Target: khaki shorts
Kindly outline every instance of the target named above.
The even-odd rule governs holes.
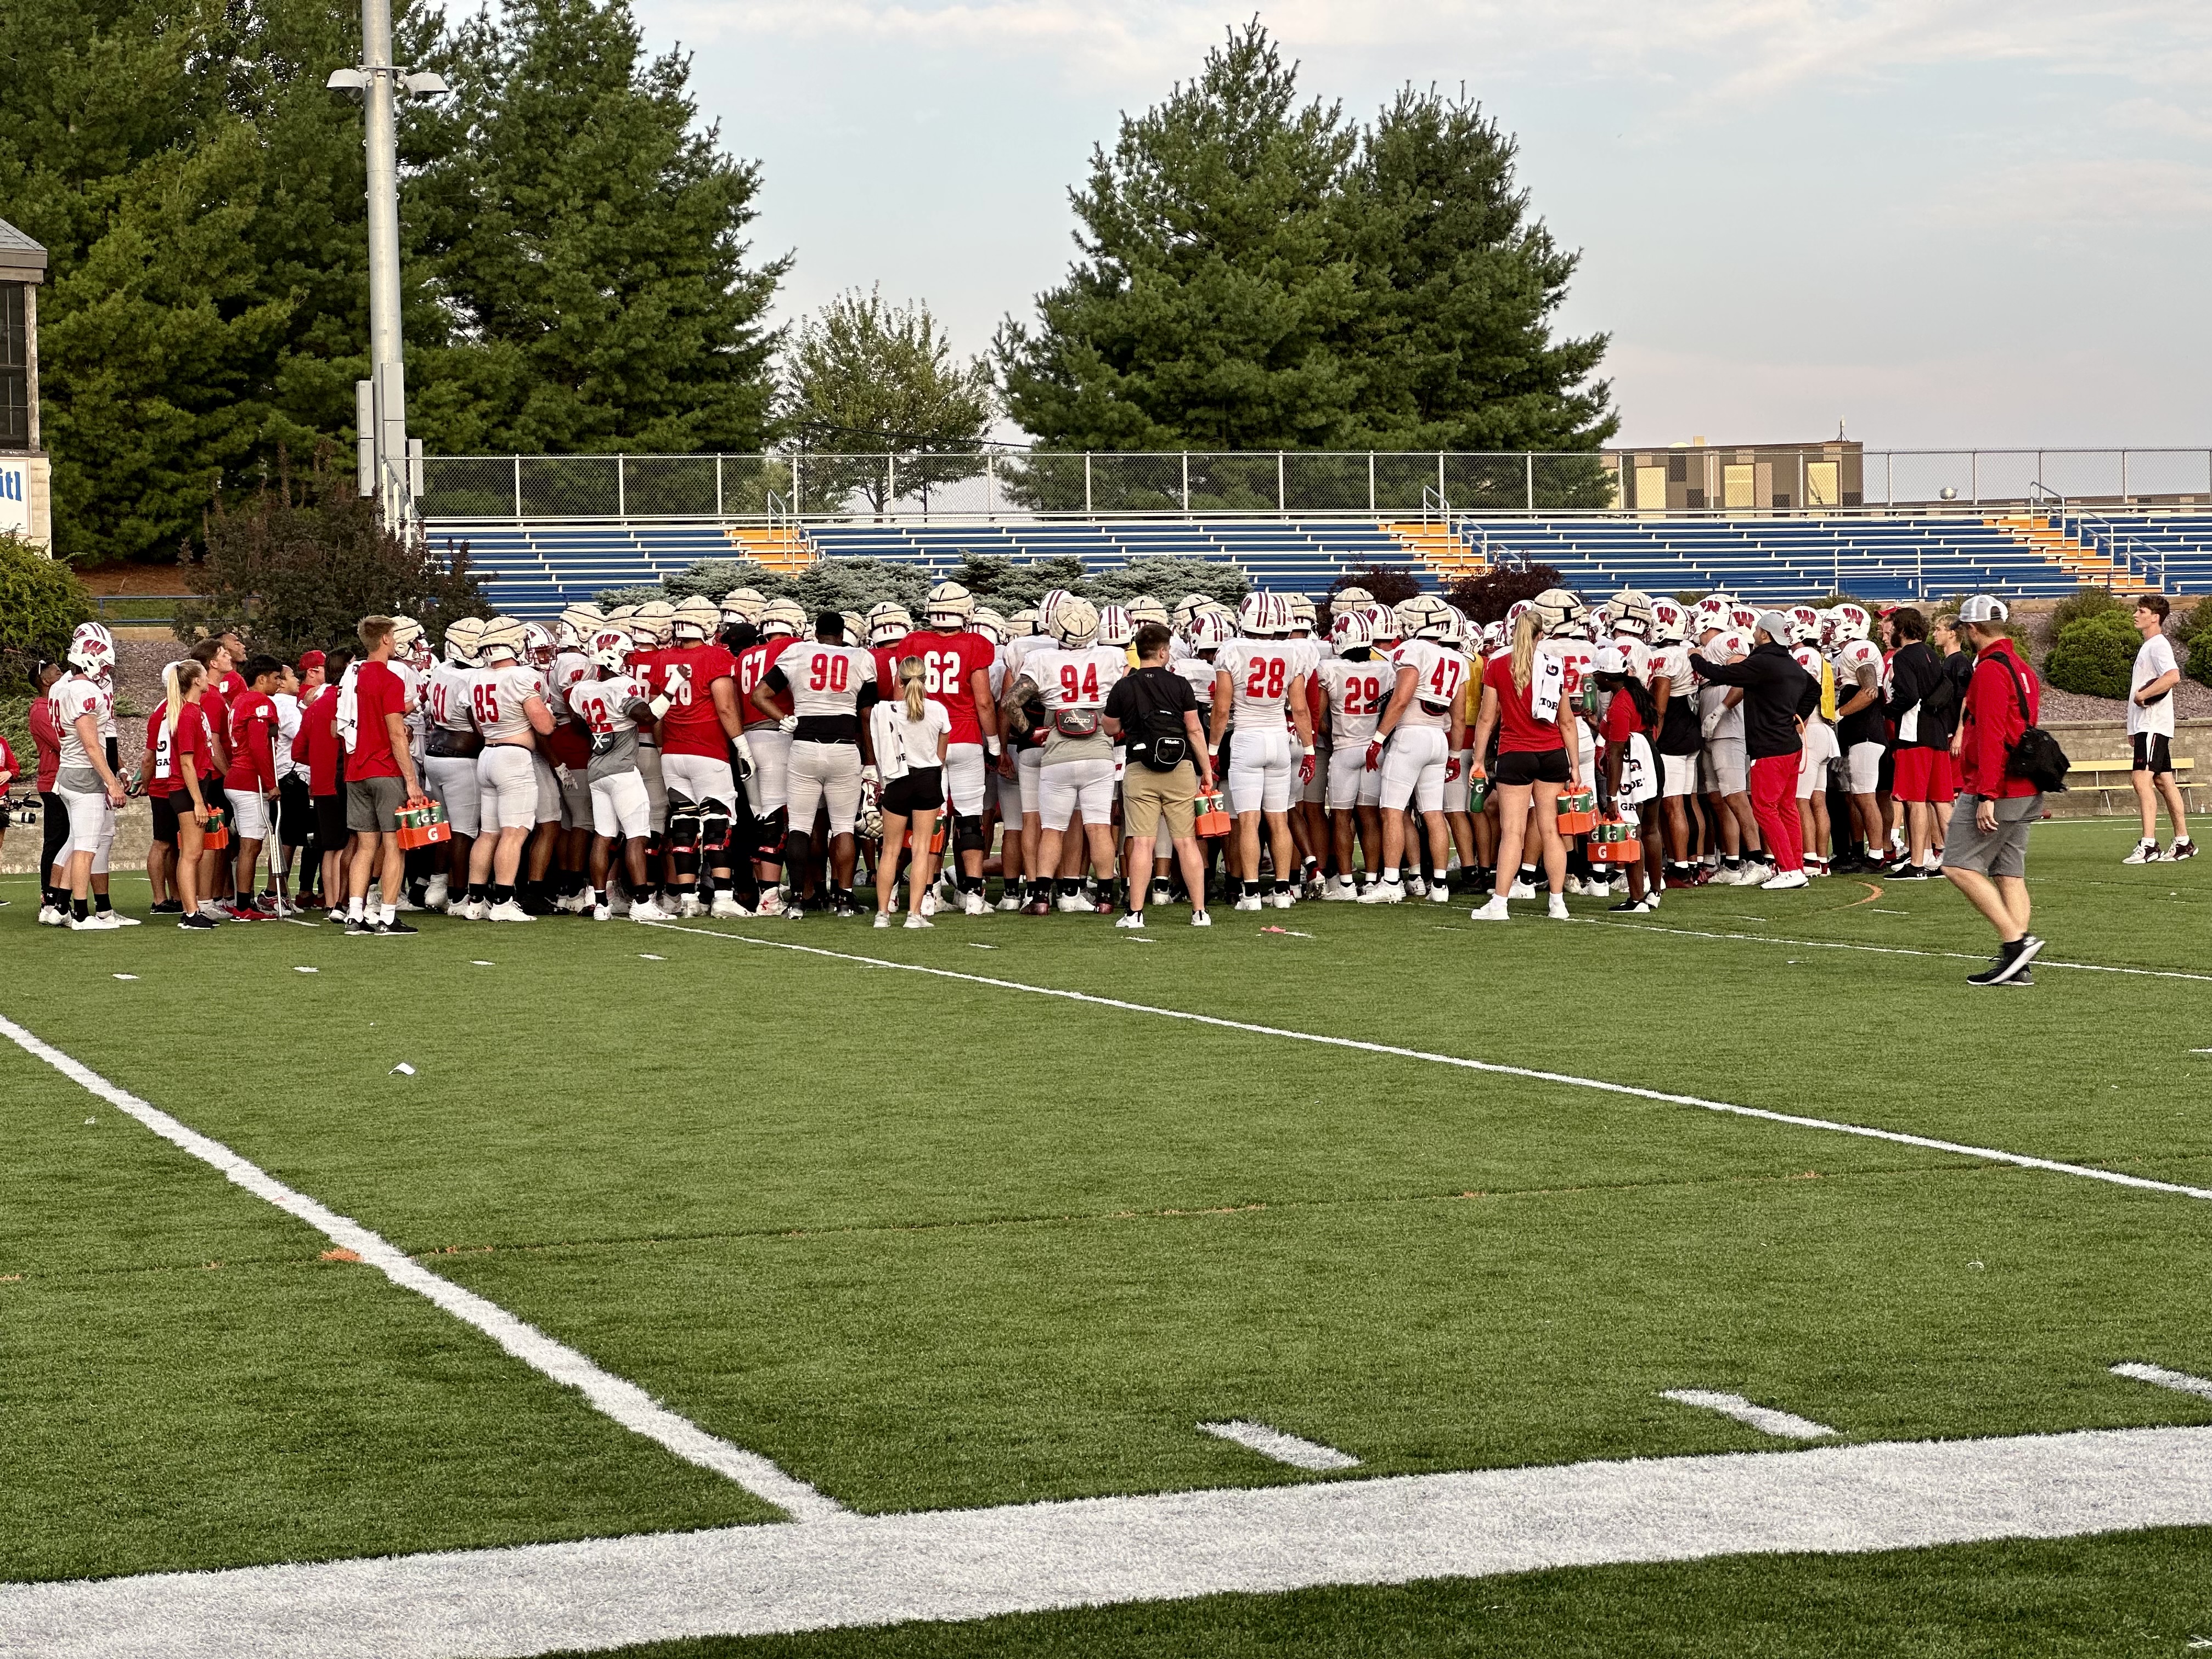
[[[1198,782],[1194,766],[1188,759],[1171,771],[1159,772],[1139,762],[1128,767],[1123,781],[1124,834],[1139,842],[1154,839],[1161,818],[1164,817],[1171,838],[1188,839],[1194,834],[1194,807]]]

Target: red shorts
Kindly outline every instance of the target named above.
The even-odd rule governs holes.
[[[1948,750],[1923,747],[1905,747],[1894,750],[1893,798],[1906,802],[1947,803],[1954,799],[1956,789],[1954,766]]]

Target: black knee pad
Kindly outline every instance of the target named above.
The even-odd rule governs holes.
[[[981,852],[985,848],[982,816],[955,813],[954,817],[954,850],[958,853]]]
[[[722,855],[720,861],[726,862],[732,839],[732,820],[728,810],[720,802],[708,801],[699,813],[700,836],[699,846],[704,854]]]
[[[702,809],[689,799],[672,793],[670,796],[666,836],[669,852],[674,855],[696,855],[702,845]]]
[[[763,862],[781,862],[787,833],[787,808],[779,808],[756,819],[756,857]]]

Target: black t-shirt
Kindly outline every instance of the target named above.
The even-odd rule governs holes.
[[[1103,712],[1121,723],[1130,758],[1141,759],[1149,753],[1152,738],[1186,732],[1182,714],[1197,712],[1196,696],[1188,679],[1164,666],[1144,666],[1120,678],[1109,691]]]

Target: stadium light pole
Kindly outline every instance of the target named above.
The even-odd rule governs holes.
[[[405,72],[392,62],[391,0],[362,0],[362,63],[333,71],[325,84],[332,89],[358,91],[364,100],[368,252],[370,377],[357,386],[357,416],[366,416],[366,441],[362,445],[362,494],[378,495],[386,526],[397,530],[410,523],[415,514],[406,419],[400,289],[396,117],[399,94],[435,97],[450,90],[441,77],[430,71]]]

